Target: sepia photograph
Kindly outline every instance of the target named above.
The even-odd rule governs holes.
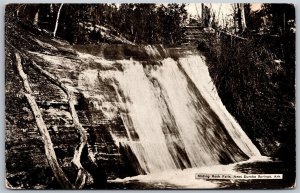
[[[256,3],[110,3],[78,4],[58,3],[30,4],[5,4],[5,188],[10,189],[94,189],[117,190],[198,189],[294,189],[296,185],[296,155],[295,64],[296,32],[295,9],[294,4]]]

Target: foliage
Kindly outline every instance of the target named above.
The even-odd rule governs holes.
[[[116,4],[64,4],[61,11],[61,15],[59,19],[58,31],[58,35],[72,43],[76,43],[81,44],[94,42],[98,40],[103,41],[100,32],[96,32],[95,25],[106,27],[110,29],[115,29],[115,35],[123,34],[128,39],[133,42],[138,43],[157,44],[161,43],[166,44],[177,44],[181,43],[183,35],[183,30],[182,25],[187,18],[187,12],[185,8],[185,4],[170,4],[166,5],[146,4],[120,4],[120,6],[116,6]],[[60,4],[46,4],[30,5],[26,4],[25,9],[19,9],[18,5],[14,8],[19,10],[21,13],[19,17],[33,22],[35,14],[38,13],[38,26],[43,29],[53,31],[58,10]],[[86,30],[87,27],[93,30]]]
[[[174,4],[162,5],[158,6],[154,4],[121,4],[119,8],[120,9],[116,9],[111,19],[112,23],[110,24],[128,37],[128,39],[136,43],[146,43],[155,44],[159,43],[168,44],[177,44],[182,41],[183,33],[182,25],[187,18],[187,13],[185,9],[185,5]]]
[[[264,155],[273,156],[294,164],[295,156],[295,35],[292,31],[286,30],[285,33],[280,33],[282,30],[267,31],[262,34],[258,33],[260,26],[256,26],[255,31],[248,31],[246,35],[247,39],[241,39],[228,35],[223,35],[218,38],[209,36],[205,36],[199,47],[204,52],[208,59],[209,65],[209,70],[216,85],[221,98],[227,109],[231,112]],[[269,21],[267,28],[272,28],[283,24],[283,12],[287,16],[286,20],[293,20],[294,11],[289,10],[293,13],[285,13],[289,9],[283,9],[281,13],[273,13]],[[265,7],[260,12],[260,17],[263,17],[279,7],[276,3]]]
[[[289,33],[289,29],[292,27],[295,27],[295,8],[293,4],[263,4],[263,6],[261,12],[265,15],[270,18],[271,22],[269,27],[271,31],[276,32],[281,34],[285,33]]]

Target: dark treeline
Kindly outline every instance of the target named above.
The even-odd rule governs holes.
[[[143,43],[156,44],[160,43],[169,45],[181,43],[183,35],[182,25],[187,20],[187,12],[184,4],[169,4],[165,5],[147,4],[121,4],[118,6],[115,4],[40,4],[20,4],[9,8],[20,18],[34,24],[40,28],[45,29],[51,32],[54,32],[56,22],[57,20],[57,31],[56,35],[61,37],[67,40],[71,43],[76,43],[81,44],[86,43],[90,43],[94,41],[103,42],[103,33],[111,33],[118,36],[122,35],[128,40],[135,43]],[[57,18],[58,12],[60,12],[58,21]],[[109,32],[104,30],[109,29]]]

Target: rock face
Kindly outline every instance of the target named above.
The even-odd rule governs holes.
[[[259,152],[223,105],[211,81],[204,59],[194,50],[187,47],[165,49],[162,45],[154,46],[112,45],[105,44],[96,46],[71,46],[56,40],[48,40],[44,42],[34,40],[39,46],[39,51],[30,49],[23,51],[28,55],[24,62],[24,69],[38,105],[48,129],[60,165],[72,183],[76,181],[77,170],[72,161],[76,147],[80,144],[80,134],[73,122],[68,103],[68,98],[61,88],[55,85],[44,76],[26,63],[34,61],[44,70],[48,72],[75,94],[76,102],[75,108],[80,122],[87,137],[87,145],[83,150],[80,161],[85,170],[91,174],[93,180],[87,180],[85,188],[105,188],[105,180],[128,176],[219,164],[226,164],[243,160],[260,155]],[[55,180],[44,155],[43,145],[33,116],[21,93],[22,87],[18,76],[13,75],[15,70],[13,60],[7,60],[6,94],[7,98],[7,179],[13,187],[22,188],[59,188]],[[59,50],[68,50],[68,52],[56,52]],[[36,173],[40,175],[36,178]]]
[[[14,75],[16,69],[13,61],[7,60],[6,71],[7,75],[6,80],[6,110],[7,128],[6,143],[7,179],[13,188],[35,188],[39,189],[50,188],[60,188],[54,178],[46,158],[42,141],[32,113],[29,106],[21,93],[23,89],[21,81],[18,76]],[[130,175],[137,175],[131,168],[126,157],[121,155],[119,149],[113,140],[110,134],[112,129],[122,135],[125,130],[121,119],[105,119],[102,113],[94,110],[93,103],[81,93],[77,92],[76,97],[78,101],[76,108],[80,122],[83,126],[87,134],[89,145],[84,150],[81,160],[83,165],[93,176],[94,183],[86,186],[94,188],[106,188],[103,182],[107,180],[107,176],[110,178],[122,177]],[[28,65],[24,65],[24,70],[28,77],[33,94],[42,113],[42,117],[48,128],[57,158],[59,163],[71,181],[75,181],[76,171],[72,162],[75,147],[80,143],[80,134],[73,124],[72,118],[70,113],[66,94],[57,86],[53,84],[43,76],[37,72]],[[96,161],[96,165],[87,159],[87,154],[91,151]]]

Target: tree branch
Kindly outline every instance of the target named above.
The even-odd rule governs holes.
[[[18,72],[22,80],[25,90],[25,94],[24,94],[30,106],[35,118],[37,126],[42,137],[42,140],[44,144],[45,151],[46,157],[55,177],[60,185],[64,188],[70,189],[75,187],[70,183],[70,182],[66,176],[62,169],[58,163],[49,132],[48,132],[46,124],[45,124],[40,110],[36,103],[35,99],[32,95],[32,91],[29,84],[27,76],[24,72],[22,67],[20,55],[16,52],[15,54],[16,58],[16,63]]]
[[[43,69],[33,61],[32,60],[31,64],[34,69],[40,73],[45,77],[51,82],[61,88],[66,94],[68,98],[69,108],[72,118],[74,126],[80,133],[80,144],[76,147],[72,161],[77,168],[78,170],[77,178],[75,183],[75,187],[81,189],[84,185],[86,181],[87,177],[91,176],[83,167],[80,161],[81,156],[83,148],[87,145],[87,135],[85,130],[81,124],[78,117],[75,107],[75,96],[73,92],[69,89],[61,82],[58,79],[58,78]]]
[[[62,2],[61,4],[58,11],[56,20],[55,27],[53,34],[54,38],[56,35],[56,34],[58,26],[60,14],[63,4]]]

